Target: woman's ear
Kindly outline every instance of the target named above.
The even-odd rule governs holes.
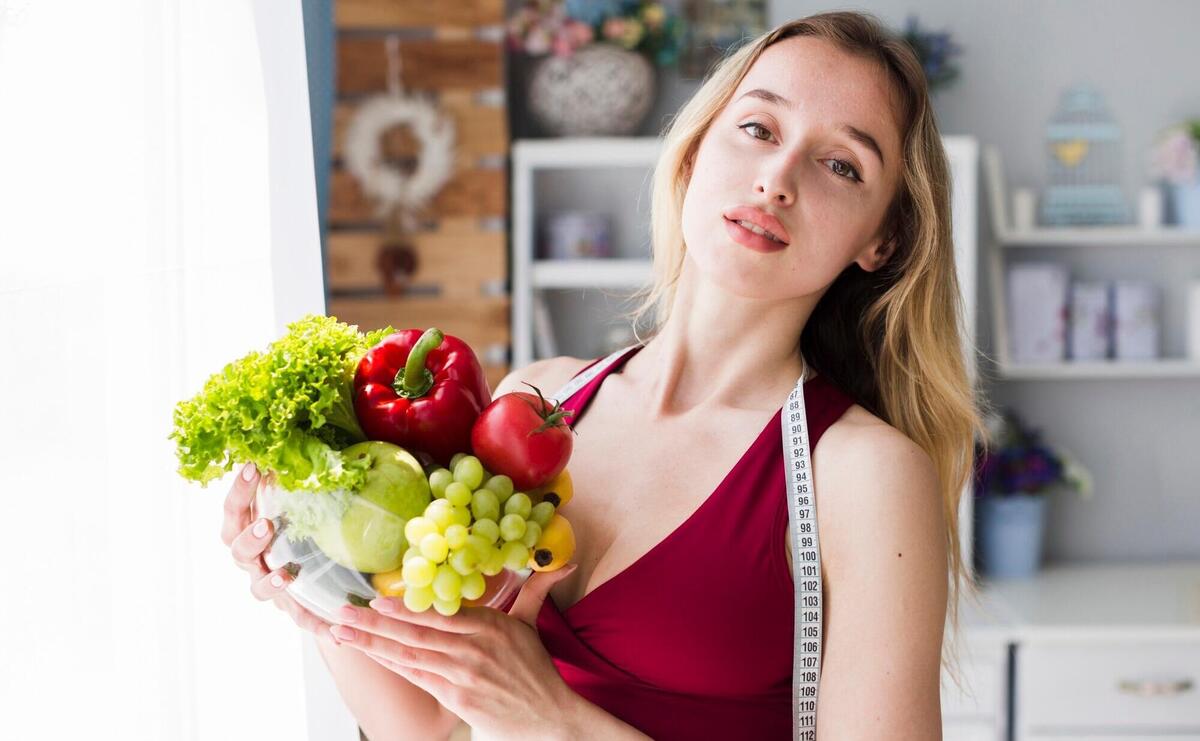
[[[855,262],[866,272],[874,272],[885,265],[894,253],[897,246],[897,239],[894,235],[886,238],[863,252]]]

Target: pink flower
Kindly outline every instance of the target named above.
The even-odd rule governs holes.
[[[1156,177],[1166,179],[1170,184],[1182,185],[1197,182],[1200,171],[1200,145],[1194,140],[1185,126],[1175,126],[1163,132],[1153,148],[1151,156],[1151,172]]]
[[[602,36],[606,39],[615,41],[619,41],[625,33],[625,19],[617,17],[612,17],[604,21],[602,28]]]
[[[566,23],[565,27],[576,47],[581,46],[593,40],[593,31],[590,25],[577,20],[572,19]]]
[[[531,28],[525,39],[525,50],[527,54],[534,56],[546,55],[552,49],[552,39],[550,34],[543,25],[538,25]]]
[[[569,57],[573,52],[575,48],[571,41],[570,37],[566,34],[561,32],[554,37],[552,48],[553,52],[556,56],[565,57]]]

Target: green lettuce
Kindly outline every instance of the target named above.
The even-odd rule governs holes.
[[[288,325],[288,332],[261,352],[253,351],[210,377],[197,395],[175,405],[172,439],[176,444],[180,475],[205,485],[229,472],[235,464],[253,462],[260,470],[274,472],[281,487],[295,491],[355,490],[363,484],[370,460],[345,458],[339,450],[366,439],[353,411],[352,382],[357,365],[364,353],[394,331],[391,327],[364,334],[333,317],[310,314]]]

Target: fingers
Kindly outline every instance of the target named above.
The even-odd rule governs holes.
[[[353,627],[339,624],[331,626],[329,632],[333,638],[343,645],[348,645],[372,655],[378,661],[382,659],[388,662],[426,671],[449,678],[451,674],[455,674],[453,667],[455,662],[451,655],[434,650],[406,645],[385,637],[368,632],[358,625]]]
[[[229,547],[235,539],[250,523],[250,504],[256,491],[259,475],[255,465],[251,463],[243,467],[236,478],[224,502],[224,516],[221,533],[222,541]]]
[[[267,570],[262,563],[261,555],[272,541],[274,526],[270,520],[261,518],[252,525],[246,528],[234,538],[231,547],[233,558],[241,567],[256,574],[264,574]]]
[[[371,608],[386,616],[419,626],[423,626],[450,633],[467,634],[477,633],[484,628],[489,617],[496,611],[491,608],[461,607],[457,614],[445,617],[432,608],[419,613],[408,610],[401,599],[390,597],[379,597],[370,602]]]
[[[270,600],[280,594],[285,592],[288,586],[295,577],[289,567],[292,563],[279,568],[272,572],[252,577],[251,592],[256,598],[262,601]]]
[[[560,581],[568,576],[577,568],[577,564],[569,564],[561,568],[547,572],[534,572],[522,587],[512,607],[508,612],[509,616],[519,619],[532,627],[536,628],[537,618],[551,588]]]
[[[289,615],[295,624],[303,630],[312,634],[320,641],[329,645],[339,645],[330,632],[330,625],[306,609],[287,593],[281,592],[276,595],[273,601],[277,607]]]
[[[366,632],[396,641],[405,645],[438,651],[450,651],[462,646],[461,634],[453,633],[413,623],[400,616],[390,617],[375,610],[346,605],[340,608],[338,618],[340,622]]]

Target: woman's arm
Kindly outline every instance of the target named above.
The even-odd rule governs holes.
[[[937,741],[941,740],[940,665],[949,583],[944,519],[934,466],[927,454],[907,437],[886,424],[850,425],[835,433],[832,426],[813,455],[821,548],[828,575],[824,651],[817,706],[818,738],[846,740],[889,738],[898,741]]]
[[[582,697],[573,693],[575,705],[566,713],[566,731],[563,735],[563,739],[601,738],[616,741],[643,741],[651,738]]]
[[[405,739],[446,739],[462,721],[426,692],[385,668],[363,653],[347,646],[333,646],[318,640],[318,647],[344,701],[369,741],[386,741]]]

